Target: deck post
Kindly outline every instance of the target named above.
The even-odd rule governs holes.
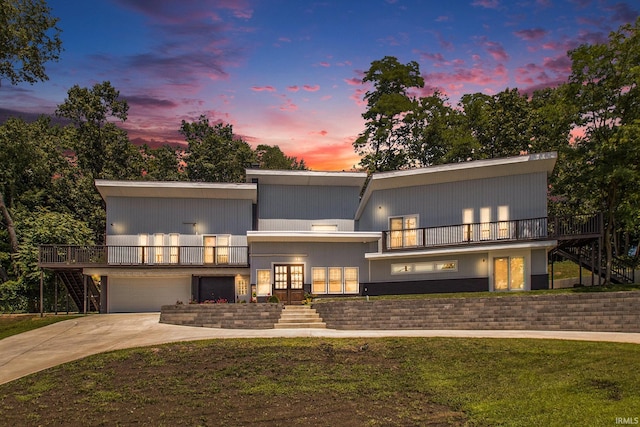
[[[54,314],[57,315],[58,313],[58,284],[57,277],[58,276],[54,275]]]
[[[83,300],[83,314],[87,315],[87,297],[88,299],[87,292],[87,276],[86,276],[83,274]]]
[[[44,274],[42,269],[40,269],[40,317],[44,317],[44,306],[43,308],[44,296],[43,290],[44,284]]]

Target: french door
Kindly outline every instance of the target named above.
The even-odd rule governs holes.
[[[298,303],[302,301],[304,297],[304,265],[300,264],[276,264],[274,267],[274,295],[278,297],[280,301],[289,304]]]
[[[494,257],[493,262],[494,290],[498,291],[521,290],[525,290],[525,262],[524,257],[514,256],[516,257]]]

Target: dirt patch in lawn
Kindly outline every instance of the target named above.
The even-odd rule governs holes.
[[[64,365],[0,386],[0,410],[5,425],[151,425],[155,426],[194,425],[244,425],[261,426],[284,425],[355,426],[463,425],[467,419],[464,413],[434,402],[401,343],[393,340],[376,340],[283,339],[279,340],[225,340],[174,344],[102,354]]]

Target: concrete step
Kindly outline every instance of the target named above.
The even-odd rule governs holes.
[[[326,324],[322,320],[316,310],[306,305],[301,305],[299,306],[285,306],[281,313],[280,319],[278,321],[273,327],[277,329],[294,328],[326,328]]]
[[[274,326],[275,329],[298,329],[305,328],[322,329],[326,329],[326,325],[324,322],[320,322],[306,323],[299,322],[295,323],[276,323]]]

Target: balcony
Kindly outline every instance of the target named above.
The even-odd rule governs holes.
[[[231,267],[245,267],[249,266],[248,257],[248,247],[242,246],[103,246],[42,245],[39,249],[39,266],[45,268],[66,268],[73,267],[77,268],[103,266],[164,266],[170,267],[181,266]]]
[[[446,226],[422,228],[384,231],[382,239],[382,247],[384,252],[412,249],[417,249],[499,242],[541,240],[554,237],[549,234],[547,217],[539,218],[481,223],[475,223]]]

